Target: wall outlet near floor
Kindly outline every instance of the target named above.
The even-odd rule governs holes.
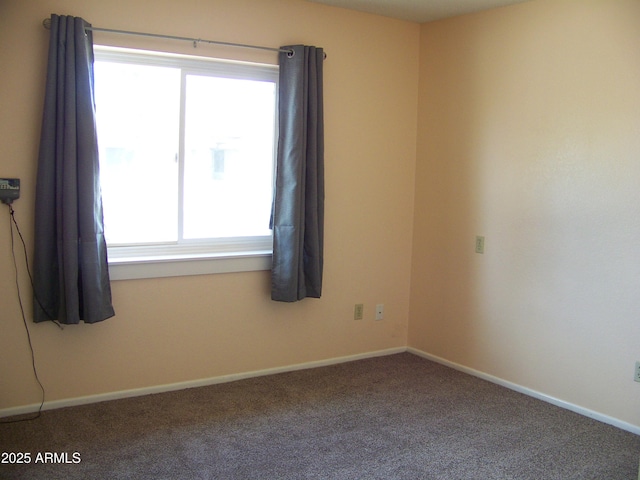
[[[636,361],[635,366],[634,381],[639,382],[640,382],[640,361]]]
[[[375,319],[378,320],[383,320],[384,316],[384,305],[382,304],[377,304],[376,307],[376,312]]]
[[[354,308],[354,320],[362,320],[363,318],[363,304],[356,304]]]

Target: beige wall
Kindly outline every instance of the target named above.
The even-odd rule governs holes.
[[[270,46],[302,42],[324,47],[329,56],[325,64],[326,166],[326,229],[324,297],[287,305],[269,301],[269,272],[248,273],[112,282],[116,317],[96,325],[67,326],[63,331],[50,324],[29,324],[40,375],[50,401],[245,372],[405,346],[407,342],[415,158],[419,35],[419,25],[293,0],[185,0],[177,1],[117,0],[1,0],[0,5],[0,141],[0,176],[22,178],[22,198],[14,204],[23,233],[31,246],[35,171],[40,127],[48,34],[40,22],[51,13],[80,15],[99,27],[136,30]],[[30,355],[15,293],[7,214],[2,206],[4,221],[0,222],[0,316],[3,324],[0,339],[0,409],[36,404],[40,398],[30,365]],[[95,34],[95,43],[114,43],[191,52],[192,45]],[[197,55],[234,56],[275,64],[275,54],[224,50],[199,45]],[[20,263],[22,292],[29,312],[30,298],[20,250],[16,249]],[[365,321],[353,321],[354,303],[365,303]],[[374,304],[385,303],[385,321],[374,321]]]
[[[633,382],[634,362],[640,359],[640,38],[640,3],[636,0],[543,0],[421,26],[420,102],[409,344],[448,360],[633,424],[640,425],[640,384]],[[486,254],[474,254],[474,235],[486,236]]]

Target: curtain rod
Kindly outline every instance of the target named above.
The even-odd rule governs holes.
[[[209,40],[197,38],[184,37],[140,32],[111,29],[92,27],[85,27],[86,30],[97,32],[103,32],[130,35],[144,36],[158,38],[193,42],[194,49],[198,43],[203,43],[235,47],[256,49],[287,53],[291,56],[294,52],[293,50],[280,48],[259,46],[244,44],[226,42]],[[51,18],[47,18],[42,21],[43,26],[47,29],[51,28]]]

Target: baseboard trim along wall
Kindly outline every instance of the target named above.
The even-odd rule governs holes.
[[[634,425],[615,418],[559,399],[528,388],[462,365],[411,347],[407,347],[406,351],[413,354],[476,377],[546,402],[565,409],[630,432],[640,436],[640,426]]]
[[[400,353],[407,352],[490,382],[602,422],[640,436],[640,427],[606,415],[582,407],[505,380],[473,369],[411,347],[397,347],[382,350],[291,365],[189,381],[107,393],[45,402],[41,410],[49,410],[146,395],[219,384],[251,378],[320,367]],[[28,405],[0,410],[0,418],[37,412],[41,404],[37,403]]]
[[[406,352],[406,346],[388,349],[303,363],[241,373],[155,386],[106,393],[44,402],[42,410],[50,410],[133,397],[225,383],[251,378],[320,367]],[[34,404],[4,409],[0,409],[0,418],[37,412],[40,407],[40,402]]]

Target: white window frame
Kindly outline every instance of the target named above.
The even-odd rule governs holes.
[[[122,246],[107,246],[111,280],[119,280],[239,272],[271,270],[272,236],[264,236],[224,238],[190,241],[181,243]],[[95,61],[105,60],[126,63],[179,67],[190,73],[204,72],[233,78],[254,79],[261,79],[275,82],[277,92],[278,74],[278,66],[165,53],[118,48],[94,45]],[[277,119],[276,117],[274,136],[274,172],[275,170],[275,150],[277,146]]]

